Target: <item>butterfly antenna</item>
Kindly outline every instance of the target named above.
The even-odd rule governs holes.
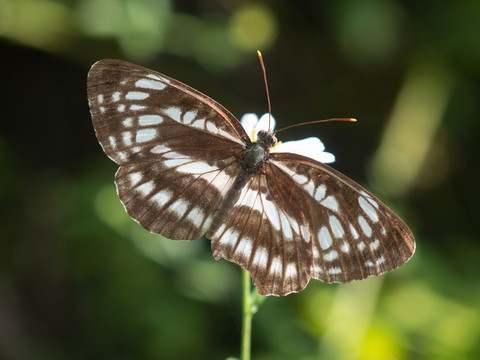
[[[264,64],[262,55],[260,51],[258,50],[257,49],[257,54],[259,58],[260,63],[262,68],[264,79],[267,97],[268,107],[269,120],[269,124],[268,128],[270,132],[271,126],[271,104],[270,100],[269,91],[266,73],[266,69]]]
[[[298,126],[306,125],[324,122],[339,121],[350,122],[354,122],[358,121],[354,118],[332,118],[328,119],[318,120],[313,121],[300,123],[291,125],[280,129],[275,131],[274,134],[274,135],[279,132],[284,130],[292,128]]]

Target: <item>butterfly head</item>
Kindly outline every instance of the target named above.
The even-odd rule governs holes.
[[[270,149],[276,146],[277,144],[277,140],[274,134],[271,132],[263,130],[258,131],[258,132],[256,137],[259,144],[266,149]]]

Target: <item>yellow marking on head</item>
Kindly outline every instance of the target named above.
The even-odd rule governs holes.
[[[255,136],[256,132],[256,129],[253,129],[253,134],[252,132],[251,140],[253,143],[256,142]]]

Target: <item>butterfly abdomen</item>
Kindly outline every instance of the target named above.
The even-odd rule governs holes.
[[[220,206],[215,213],[213,217],[212,223],[209,230],[209,234],[215,233],[230,215],[235,203],[238,201],[242,190],[254,175],[254,173],[252,172],[241,171],[239,175],[236,178],[233,184],[226,194],[224,199]]]

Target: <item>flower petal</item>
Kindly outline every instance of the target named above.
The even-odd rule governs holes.
[[[290,141],[283,143],[279,144],[275,150],[275,152],[287,152],[294,153],[305,156],[324,163],[330,163],[335,161],[335,158],[333,154],[324,151],[325,148],[322,142],[318,138],[314,137],[310,137],[308,138],[296,141]]]
[[[258,122],[258,123],[255,128],[257,134],[260,130],[269,131],[273,131],[275,127],[276,122],[273,116],[271,114],[270,118],[269,115],[270,114],[266,113],[261,116],[261,117]],[[270,123],[270,129],[269,126],[269,121]]]
[[[258,118],[256,114],[252,113],[247,113],[242,116],[240,121],[248,136],[252,138],[253,131],[257,125],[258,123]]]

